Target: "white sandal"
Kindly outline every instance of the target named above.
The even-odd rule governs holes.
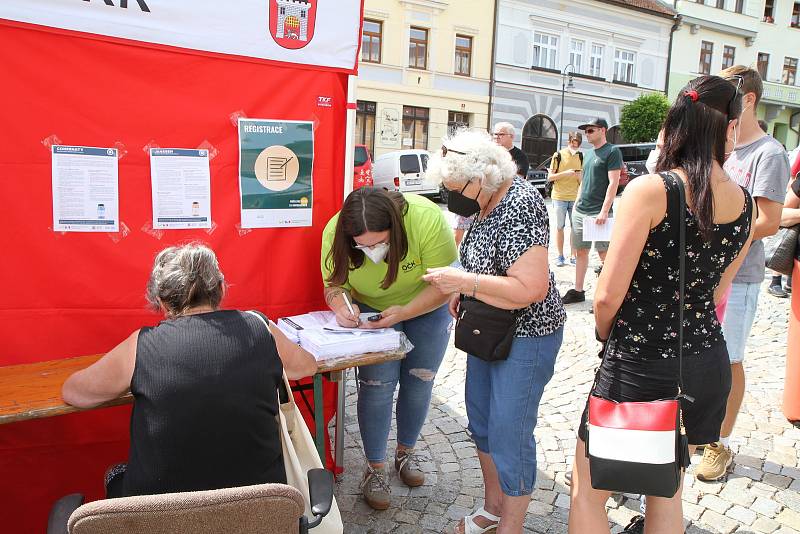
[[[501,518],[486,511],[484,507],[482,506],[470,515],[464,517],[464,534],[482,534],[497,528]],[[495,523],[483,528],[474,522],[473,519],[479,516],[486,518],[487,520],[495,522]]]

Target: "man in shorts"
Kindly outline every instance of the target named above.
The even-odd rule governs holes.
[[[618,187],[621,168],[623,164],[622,154],[617,147],[607,142],[606,136],[608,125],[605,119],[597,118],[578,127],[585,133],[587,140],[595,148],[588,152],[583,163],[582,179],[571,219],[572,229],[571,238],[576,251],[576,276],[575,287],[566,292],[562,299],[564,304],[571,304],[585,301],[584,284],[592,242],[583,241],[583,226],[585,217],[593,217],[598,225],[605,224],[609,218]],[[602,262],[604,261],[609,242],[593,242]]]
[[[570,132],[568,146],[553,155],[548,174],[548,181],[553,183],[551,196],[556,216],[556,242],[558,253],[556,265],[560,267],[566,265],[564,254],[564,230],[567,216],[569,216],[572,227],[572,213],[580,184],[583,161],[583,155],[579,149],[583,140],[580,132]],[[570,263],[575,263],[575,249],[573,244]]]
[[[709,481],[722,479],[733,462],[733,456],[729,442],[745,392],[745,377],[743,366],[746,345],[755,317],[761,285],[765,277],[765,254],[762,239],[777,233],[790,172],[788,156],[780,143],[759,128],[756,109],[763,92],[762,79],[755,69],[738,65],[724,70],[719,74],[737,86],[742,97],[743,111],[735,130],[734,149],[725,162],[724,168],[728,175],[751,193],[757,207],[753,239],[749,252],[732,283],[722,327],[731,364],[732,382],[725,415],[720,432],[720,441],[706,445],[701,463],[697,466],[696,475],[699,480]]]

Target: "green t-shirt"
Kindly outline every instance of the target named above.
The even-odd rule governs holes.
[[[408,240],[408,252],[406,257],[400,261],[397,278],[389,288],[382,290],[381,285],[388,270],[388,264],[384,261],[376,264],[366,257],[360,268],[350,270],[348,281],[343,287],[351,291],[357,300],[375,309],[381,311],[393,305],[405,305],[415,298],[428,284],[421,279],[428,268],[448,266],[457,258],[457,252],[452,231],[439,207],[428,199],[414,194],[403,194],[409,208],[403,218]],[[324,285],[329,285],[326,281],[332,271],[332,266],[326,266],[326,260],[333,243],[336,225],[339,217],[338,212],[327,224],[322,235],[321,269]]]
[[[600,211],[604,202],[609,183],[608,176],[609,171],[621,169],[623,161],[621,151],[614,145],[607,143],[600,148],[589,151],[584,160],[580,197],[574,207],[583,215],[597,215]]]

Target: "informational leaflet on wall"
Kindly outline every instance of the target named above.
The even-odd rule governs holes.
[[[65,232],[119,232],[119,206],[118,169],[117,149],[111,148],[52,145],[53,226],[54,231]]]
[[[313,186],[312,181],[314,148],[313,123],[306,121],[285,121],[261,119],[239,119],[238,125],[239,137],[239,170],[241,213],[241,224],[243,228],[299,227],[312,225]]]
[[[200,149],[150,148],[153,218],[153,229],[186,229],[211,227],[209,151]]]

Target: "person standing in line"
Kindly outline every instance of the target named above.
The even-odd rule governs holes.
[[[702,76],[689,82],[679,93],[664,122],[663,146],[656,164],[657,173],[639,177],[627,187],[622,196],[605,267],[600,275],[594,301],[595,333],[606,351],[590,394],[616,402],[644,402],[677,397],[681,373],[683,390],[694,402],[681,398],[682,419],[690,449],[719,435],[731,379],[726,344],[714,310],[716,301],[724,294],[745,257],[752,237],[754,202],[746,189],[733,182],[722,168],[726,154],[734,148],[734,131],[741,108],[741,98],[726,80],[716,76]],[[611,492],[593,488],[587,449],[595,430],[588,420],[588,400],[579,425],[573,468],[568,528],[569,534],[609,534],[606,504]],[[665,534],[683,534],[681,486],[672,497],[647,496],[646,525],[639,517],[623,531]],[[620,455],[613,458],[649,462],[655,451],[643,436],[635,436],[628,452],[640,458]],[[685,229],[685,278],[680,288],[680,230]],[[681,201],[681,188],[685,193],[685,207]],[[680,291],[685,292],[685,300],[680,303]]]
[[[623,161],[621,152],[617,147],[607,142],[606,136],[608,128],[607,120],[597,117],[591,122],[578,127],[585,132],[588,141],[595,149],[589,151],[584,162],[582,177],[571,219],[572,227],[571,239],[576,251],[576,267],[575,288],[568,290],[562,298],[563,304],[571,304],[585,301],[584,283],[587,270],[592,242],[583,241],[583,226],[585,217],[593,217],[599,226],[606,223],[610,215],[617,190]],[[609,242],[593,242],[600,258],[604,262]]]
[[[779,227],[784,199],[790,174],[788,156],[779,142],[765,133],[758,125],[756,110],[763,93],[762,79],[757,71],[748,67],[737,65],[721,71],[720,75],[738,88],[742,96],[743,110],[736,132],[736,146],[723,166],[730,177],[750,192],[757,206],[757,216],[752,245],[732,284],[722,327],[731,363],[732,384],[720,433],[720,440],[706,445],[701,463],[697,466],[696,475],[699,480],[708,481],[718,480],[724,476],[734,460],[729,442],[745,393],[745,375],[743,365],[746,344],[755,318],[760,290],[765,274],[765,254],[762,239],[776,233]]]
[[[548,181],[554,183],[551,196],[556,216],[556,243],[558,254],[556,265],[560,267],[566,265],[563,249],[564,245],[564,231],[567,215],[572,228],[572,212],[581,182],[581,175],[583,164],[583,155],[579,149],[582,143],[582,136],[580,132],[570,132],[568,146],[553,155],[548,173]],[[571,242],[571,250],[570,263],[575,264],[576,260],[575,245]]]
[[[499,122],[495,125],[492,136],[495,143],[507,149],[517,167],[517,174],[525,180],[529,169],[529,161],[525,153],[520,149],[513,145],[515,134],[515,128],[511,123],[505,122]],[[465,217],[458,215],[456,219],[456,226],[454,231],[456,246],[460,245],[462,238],[474,219],[474,216],[470,217]]]
[[[562,342],[566,316],[547,259],[550,234],[548,214],[542,197],[530,183],[515,175],[515,166],[507,152],[494,145],[483,132],[460,131],[443,140],[442,152],[432,155],[427,172],[451,191],[449,209],[454,212],[477,217],[461,244],[459,256],[464,270],[452,268],[429,269],[423,278],[449,298],[450,313],[455,317],[466,313],[466,302],[471,299],[502,310],[516,310],[516,318],[507,332],[513,337],[507,358],[489,361],[472,354],[467,354],[465,394],[469,433],[476,446],[484,484],[484,504],[464,518],[456,528],[456,533],[472,534],[496,529],[499,534],[521,534],[536,478],[536,446],[534,435],[539,403],[545,387],[553,375],[556,358]]]
[[[357,409],[359,428],[367,462],[361,486],[365,502],[374,509],[385,511],[391,504],[391,491],[386,476],[386,457],[395,393],[399,386],[396,407],[397,446],[394,456],[394,466],[401,481],[409,487],[421,486],[426,478],[414,449],[428,412],[435,377],[447,349],[451,319],[445,304],[447,297],[422,279],[426,269],[451,265],[458,258],[453,235],[439,206],[419,195],[385,191],[379,188],[361,187],[347,196],[340,212],[333,216],[324,229],[322,239],[321,266],[326,301],[342,327],[394,328],[405,333],[413,347],[404,359],[360,367]],[[368,312],[378,316],[378,320],[361,321],[360,312]]]

